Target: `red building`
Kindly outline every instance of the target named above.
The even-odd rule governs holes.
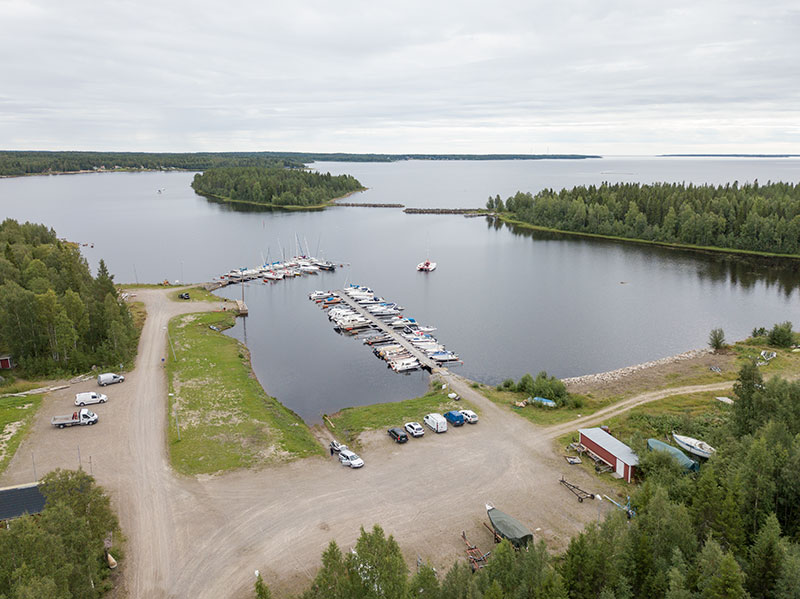
[[[0,369],[10,369],[14,367],[13,359],[9,354],[0,356]]]
[[[580,443],[607,464],[622,478],[627,482],[631,482],[634,470],[638,463],[638,457],[631,448],[600,428],[591,428],[587,429],[579,429]]]

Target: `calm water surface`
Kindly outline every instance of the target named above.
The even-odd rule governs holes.
[[[798,273],[711,255],[515,230],[486,220],[444,215],[414,216],[390,209],[338,208],[315,213],[239,212],[196,196],[189,187],[192,173],[117,173],[0,180],[0,207],[3,217],[46,223],[67,239],[95,245],[82,248],[93,268],[102,256],[119,282],[206,281],[235,268],[295,253],[296,241],[346,266],[338,271],[269,284],[249,283],[244,291],[251,315],[231,331],[250,346],[254,368],[265,388],[309,422],[345,406],[397,400],[424,392],[428,376],[418,372],[407,376],[391,373],[360,341],[334,333],[324,313],[306,298],[309,291],[358,282],[407,307],[406,314],[438,327],[437,337],[465,360],[458,373],[488,383],[542,370],[563,377],[607,370],[706,346],[709,329],[721,326],[730,340],[745,337],[753,327],[785,320],[800,322]],[[495,162],[409,162],[386,164],[317,164],[320,171],[350,172],[370,188],[353,201],[404,203],[411,206],[481,206],[489,195],[614,180],[702,182],[800,180],[799,160],[689,159],[606,159],[587,161]],[[433,274],[417,273],[414,266],[428,255],[440,265]],[[221,292],[228,297],[241,297],[240,286]]]

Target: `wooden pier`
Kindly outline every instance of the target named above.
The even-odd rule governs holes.
[[[340,290],[333,293],[338,297],[346,304],[360,315],[369,320],[373,325],[392,338],[394,342],[400,345],[404,348],[414,357],[418,360],[421,366],[431,372],[444,370],[434,362],[434,361],[412,344],[393,328],[382,321],[366,310],[345,292]]]

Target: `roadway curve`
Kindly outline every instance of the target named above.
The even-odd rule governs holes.
[[[525,521],[553,549],[563,549],[571,537],[609,508],[607,503],[579,502],[558,483],[562,475],[585,489],[611,493],[600,481],[581,469],[571,469],[553,450],[553,440],[566,432],[668,395],[729,389],[730,383],[680,388],[642,394],[575,421],[546,428],[536,426],[485,399],[460,378],[445,371],[443,378],[453,389],[480,409],[481,422],[436,435],[431,432],[404,445],[395,445],[383,431],[363,434],[365,467],[357,472],[340,466],[333,458],[313,458],[213,477],[188,478],[176,475],[169,466],[166,443],[167,383],[162,361],[168,350],[165,328],[170,318],[185,312],[219,308],[218,303],[172,303],[164,290],[140,290],[137,298],[146,304],[148,317],[142,333],[135,370],[127,375],[125,383],[107,388],[110,403],[96,408],[101,420],[97,426],[55,430],[48,423],[52,414],[71,410],[70,398],[77,392],[97,388],[92,380],[46,396],[33,428],[2,478],[3,485],[31,481],[32,451],[39,474],[58,467],[75,468],[78,446],[82,462],[110,492],[129,541],[120,594],[135,598],[252,597],[253,571],[258,568],[274,591],[297,593],[314,574],[325,546],[333,538],[346,549],[356,541],[361,525],[368,528],[377,522],[397,539],[409,565],[420,556],[442,570],[464,555],[460,532],[488,551],[492,539],[481,523],[486,521],[484,503],[489,502]]]

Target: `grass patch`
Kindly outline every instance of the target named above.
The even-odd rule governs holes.
[[[41,382],[38,382],[21,379],[7,378],[0,388],[0,396],[8,394],[13,394],[28,391],[42,386]]]
[[[186,289],[180,289],[170,292],[169,297],[172,301],[183,302],[188,301],[198,301],[222,303],[229,301],[231,301],[215,295],[201,286],[197,286]],[[183,292],[189,292],[190,300],[181,300],[178,296]]]
[[[31,395],[23,397],[8,397],[0,398],[0,474],[2,474],[31,426],[35,415],[41,404],[42,395]]]
[[[582,401],[584,405],[580,407],[561,407],[551,408],[535,404],[528,405],[523,408],[516,407],[515,402],[520,402],[528,397],[528,393],[522,392],[499,390],[495,387],[481,385],[478,389],[482,394],[493,402],[509,409],[536,424],[544,426],[562,423],[583,416],[590,415],[598,410],[619,400],[621,398],[606,398],[600,399],[594,398],[591,394],[575,396]]]
[[[428,413],[434,412],[443,413],[451,410],[470,409],[478,413],[474,406],[463,399],[456,401],[449,399],[446,394],[438,390],[429,392],[424,396],[393,403],[382,403],[364,406],[346,408],[328,417],[334,424],[335,428],[331,429],[326,418],[326,425],[337,438],[354,447],[358,448],[358,436],[366,430],[387,429],[393,426],[401,427],[407,422],[414,421],[422,423],[423,417]]]
[[[140,334],[146,321],[147,315],[145,304],[139,301],[135,301],[133,302],[128,302],[127,304],[137,331]]]
[[[216,473],[229,470],[256,466],[313,455],[323,455],[323,449],[300,418],[265,392],[252,372],[247,348],[236,340],[210,328],[215,325],[221,331],[234,325],[234,317],[229,311],[178,316],[169,322],[169,332],[176,357],[169,353],[167,368],[170,389],[168,439],[171,463],[177,471],[186,474]],[[174,418],[177,410],[180,427],[180,441]]]

